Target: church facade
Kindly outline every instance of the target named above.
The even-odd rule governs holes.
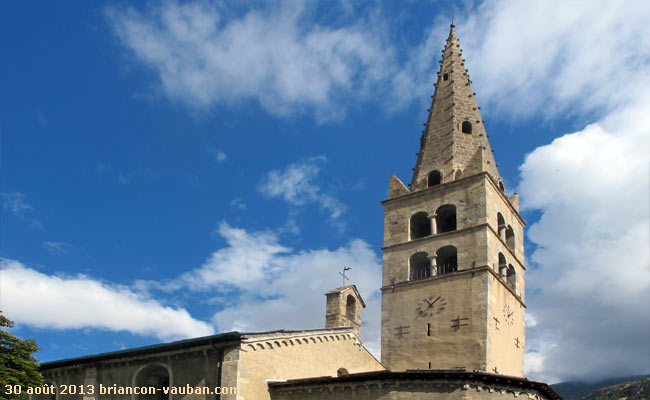
[[[362,400],[415,399],[561,399],[548,385],[524,379],[525,309],[524,221],[519,214],[518,195],[508,196],[497,169],[453,24],[444,48],[431,108],[422,134],[411,181],[407,188],[398,177],[390,176],[388,198],[382,202],[385,208],[382,281],[381,362],[375,359],[362,344],[360,336],[363,299],[353,284],[326,292],[325,329],[252,333],[236,332],[41,364],[47,383],[59,388],[71,386],[104,387],[150,387],[160,389],[152,394],[112,395],[100,392],[30,396],[35,400],[46,397],[50,400],[156,399],[161,400],[313,400],[348,399]],[[172,393],[161,390],[170,387],[207,388],[203,391]],[[210,388],[224,388],[218,392]]]

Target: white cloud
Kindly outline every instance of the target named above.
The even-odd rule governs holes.
[[[278,268],[273,262],[275,256],[291,250],[277,243],[277,238],[273,233],[266,231],[249,234],[243,229],[232,228],[228,224],[221,222],[218,228],[218,234],[227,241],[228,247],[214,252],[209,258],[203,267],[192,272],[181,275],[180,281],[194,290],[204,290],[221,285],[244,286],[249,282],[272,277]]]
[[[2,270],[1,286],[3,310],[8,317],[17,323],[42,328],[66,330],[70,329],[91,328],[118,331],[126,331],[136,334],[154,336],[162,340],[168,340],[200,336],[212,334],[214,330],[210,324],[192,318],[186,310],[171,308],[122,286],[107,284],[83,275],[72,277],[66,277],[47,275],[25,266],[17,261],[4,259],[0,263]]]
[[[527,274],[528,287],[535,295],[528,299],[538,324],[529,330],[532,347],[546,347],[547,351],[539,367],[542,374],[549,380],[609,377],[613,375],[636,374],[649,371],[650,344],[647,339],[650,331],[650,259],[648,252],[650,218],[649,213],[650,117],[647,113],[650,104],[649,100],[638,113],[627,113],[626,124],[609,124],[618,116],[612,115],[602,124],[593,124],[578,132],[565,135],[529,154],[521,168],[522,207],[543,210],[542,218],[529,228],[529,238],[540,247],[529,257],[538,267]],[[613,130],[608,133],[602,125],[610,125]]]
[[[647,22],[650,17],[650,3],[643,1],[613,1],[601,0],[586,2],[513,2],[505,0],[484,1],[476,13],[464,21],[459,22],[459,30],[467,58],[466,63],[475,82],[474,87],[480,99],[487,99],[486,109],[491,113],[504,112],[518,117],[543,114],[557,119],[557,112],[572,114],[606,110],[611,112],[619,105],[627,102],[631,94],[645,90],[650,73],[647,67],[650,58],[650,32]]]
[[[230,202],[230,206],[237,209],[242,210],[246,210],[247,208],[247,204],[240,198],[235,198]]]
[[[29,216],[33,211],[33,207],[25,201],[25,194],[18,192],[14,192],[10,193],[0,193],[0,199],[2,199],[2,208],[8,211],[13,215],[19,218],[30,222],[30,228],[40,230],[44,227],[41,222],[35,218],[30,218]]]
[[[63,242],[51,241],[47,241],[43,243],[43,245],[47,251],[54,255],[60,256],[67,255],[70,251],[73,245]]]
[[[13,192],[15,193],[1,193],[3,209],[7,210],[15,216],[21,218],[25,218],[25,214],[33,210],[32,206],[26,203],[24,193]]]
[[[227,154],[223,151],[219,149],[215,148],[210,145],[205,145],[205,149],[210,155],[214,157],[214,161],[217,163],[221,163],[225,161],[227,158]]]
[[[170,1],[141,13],[133,8],[110,8],[107,14],[113,30],[124,46],[129,49],[137,60],[155,71],[164,95],[203,110],[217,103],[231,104],[254,98],[267,110],[277,115],[285,115],[298,111],[313,111],[319,119],[335,118],[344,111],[340,104],[349,95],[361,96],[369,86],[387,75],[386,54],[369,23],[332,29],[300,19],[305,11],[303,2],[278,2],[265,9],[253,10],[240,17],[224,18],[222,14],[233,14],[228,10],[219,10],[216,5],[204,2],[179,3]]]
[[[296,251],[279,244],[277,234],[268,231],[251,233],[221,222],[218,231],[229,245],[214,252],[203,266],[180,277],[181,286],[201,291],[229,291],[232,295],[224,304],[224,309],[216,313],[213,320],[220,330],[261,331],[276,329],[299,329],[320,328],[324,327],[325,298],[322,294],[342,284],[338,272],[345,266],[351,267],[350,276],[359,289],[367,304],[364,314],[363,336],[366,344],[375,354],[379,354],[380,306],[378,289],[380,285],[381,269],[378,257],[368,244],[362,240],[353,240],[343,247],[333,250],[323,249]]]
[[[301,206],[311,203],[318,204],[321,210],[329,214],[329,222],[340,231],[344,230],[345,226],[341,218],[347,207],[330,195],[322,192],[321,188],[313,183],[320,170],[319,163],[326,160],[325,156],[320,155],[306,160],[302,162],[291,164],[283,170],[274,170],[269,172],[258,187],[260,192],[270,197],[281,197],[289,203],[295,206]]]
[[[215,160],[219,163],[220,163],[226,160],[227,156],[223,151],[217,151],[215,155]]]
[[[519,118],[543,115],[549,119],[558,118],[558,113],[564,113],[564,117],[613,110],[628,101],[631,93],[640,93],[647,87],[650,71],[647,67],[650,57],[650,30],[646,22],[650,16],[650,3],[643,1],[616,1],[598,0],[587,2],[513,2],[506,0],[486,0],[458,12],[468,17],[456,19],[456,28],[479,103],[488,114]],[[411,102],[428,98],[439,67],[441,45],[447,36],[449,16],[438,16],[423,41],[405,49],[406,59],[393,75],[392,86],[392,108],[398,108]]]
[[[423,41],[407,49],[406,60],[392,78],[392,83],[390,102],[386,106],[393,111],[401,109],[413,101],[430,103],[430,96],[433,92],[434,88],[432,84],[436,81],[436,75],[439,69],[440,52],[448,35],[449,30],[448,21],[434,24]]]

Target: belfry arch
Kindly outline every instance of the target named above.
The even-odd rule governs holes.
[[[356,318],[356,302],[355,298],[351,295],[347,295],[346,306],[346,316],[349,320],[354,322]]]
[[[497,229],[498,235],[501,239],[505,241],[505,231],[506,227],[505,220],[503,216],[500,212],[497,212]]]
[[[449,273],[455,272],[458,270],[457,249],[456,247],[450,245],[439,248],[436,254],[436,267],[438,275],[443,275]]]
[[[431,260],[426,252],[418,252],[409,257],[410,277],[411,280],[419,280],[429,278],[431,275]]]
[[[500,276],[504,279],[507,277],[507,269],[508,267],[506,259],[504,254],[500,252],[498,255],[498,272]]]
[[[427,187],[432,187],[438,185],[442,183],[442,177],[440,171],[436,170],[432,170],[428,175],[427,182]]]
[[[453,231],[457,229],[456,208],[453,204],[448,204],[440,207],[436,210],[436,233],[443,233]]]
[[[514,230],[512,226],[508,225],[505,230],[505,239],[506,245],[510,250],[515,251],[515,235]]]
[[[507,269],[506,280],[507,283],[509,287],[515,291],[516,291],[516,271],[513,265],[509,265]]]
[[[431,235],[432,231],[431,221],[429,215],[425,212],[417,212],[411,216],[409,223],[410,227],[410,240],[426,237]]]

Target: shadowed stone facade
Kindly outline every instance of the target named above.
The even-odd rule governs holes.
[[[394,372],[387,371],[364,373],[337,378],[315,378],[268,383],[274,400],[342,400],[453,400],[524,399],[542,400],[547,399],[562,399],[548,385],[529,381],[525,379],[494,374],[446,370],[437,370]]]

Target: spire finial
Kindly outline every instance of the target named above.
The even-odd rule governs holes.
[[[452,15],[451,24],[450,23],[450,28],[454,28],[455,27],[454,23],[454,19],[455,15]]]

